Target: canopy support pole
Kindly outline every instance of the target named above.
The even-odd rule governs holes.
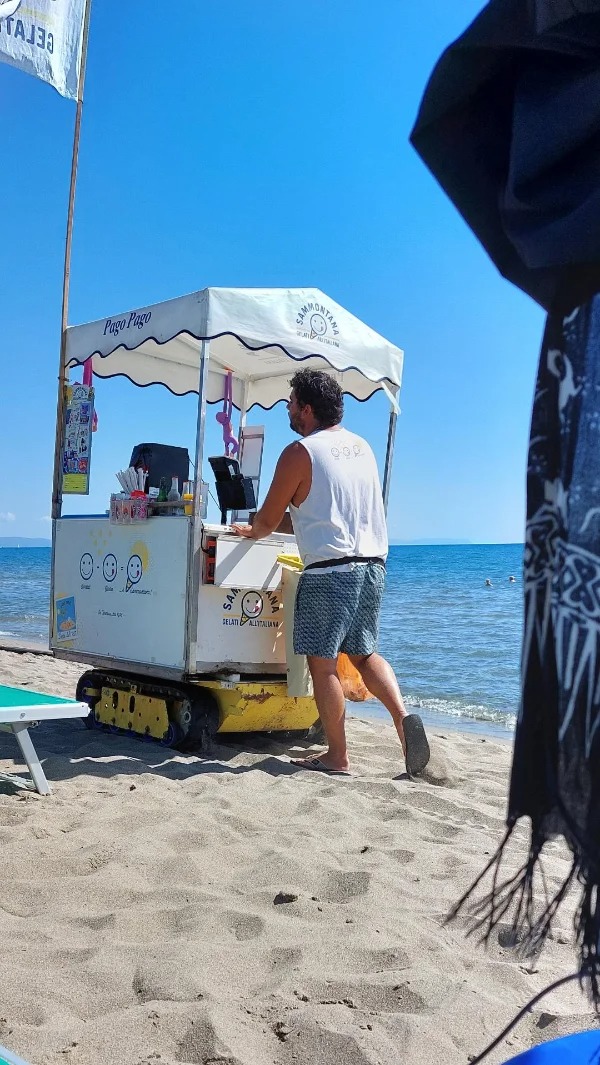
[[[186,651],[187,673],[196,673],[199,593],[203,564],[202,542],[203,528],[200,497],[202,486],[202,473],[204,442],[206,423],[206,398],[208,379],[210,352],[210,342],[204,339],[201,344],[198,392],[198,405],[195,456],[194,511],[188,538],[188,568],[186,614]]]
[[[243,384],[243,388],[242,401],[240,410],[239,427],[240,436],[242,429],[246,426],[247,408],[249,389],[249,381],[245,380]]]
[[[82,49],[74,130],[68,207],[64,261],[61,326],[60,361],[59,368],[52,501],[52,519],[60,518],[62,506],[62,455],[64,440],[64,425],[68,377],[65,366],[66,358],[66,335],[68,320],[74,211],[85,80],[91,9],[92,0],[86,0],[82,41]]]
[[[390,413],[385,463],[383,482],[383,495],[384,509],[387,516],[394,450],[396,430],[397,426],[397,412],[393,408]]]
[[[63,451],[65,434],[66,392],[68,377],[65,366],[71,267],[71,258],[75,199],[85,80],[92,0],[86,0],[82,40],[82,48],[74,129],[64,259],[60,346],[55,436],[55,443],[51,507],[52,529],[51,570],[49,623],[49,638],[51,643],[54,630],[56,528],[56,522],[61,516],[62,511],[63,461]]]

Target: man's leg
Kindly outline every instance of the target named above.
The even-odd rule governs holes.
[[[403,721],[407,713],[395,674],[388,662],[376,652],[366,656],[348,655],[351,661],[359,671],[368,689],[386,708],[392,716],[405,756],[406,746],[403,725]]]
[[[314,656],[307,656],[308,665],[313,681],[314,695],[321,722],[327,738],[328,750],[318,758],[329,770],[348,770],[348,760],[345,730],[345,701],[340,681],[337,672],[337,658],[322,658]]]

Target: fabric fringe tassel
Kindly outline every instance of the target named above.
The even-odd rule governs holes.
[[[514,875],[504,880],[500,879],[502,860],[516,824],[516,820],[509,825],[501,844],[480,875],[449,913],[445,923],[449,924],[468,908],[469,925],[467,935],[480,932],[479,942],[488,944],[494,930],[504,918],[511,919],[511,929],[518,955],[522,957],[537,956],[551,930],[555,916],[569,889],[575,880],[580,884],[582,893],[574,924],[580,964],[577,976],[581,985],[588,991],[596,1013],[600,1015],[600,889],[575,855],[569,874],[552,897],[549,892],[540,856],[547,838],[533,828],[527,860]],[[545,901],[541,914],[534,893],[534,882],[539,874]],[[491,872],[492,876],[491,890],[481,898],[474,898],[478,888]]]

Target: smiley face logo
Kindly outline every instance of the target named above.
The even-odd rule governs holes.
[[[94,565],[92,556],[88,551],[82,555],[80,562],[80,573],[83,580],[87,582],[91,579],[93,572]]]
[[[143,540],[138,540],[131,546],[131,552],[126,569],[126,583],[125,590],[126,592],[139,583],[143,575],[146,574],[150,567],[150,555],[146,544]]]
[[[126,591],[129,591],[131,587],[139,582],[143,573],[143,566],[141,557],[137,554],[133,554],[128,560],[127,569],[127,574]]]
[[[242,616],[240,623],[242,625],[259,617],[263,610],[264,605],[262,596],[258,592],[250,591],[243,596],[241,603]]]
[[[116,577],[118,567],[117,560],[114,554],[110,553],[104,557],[103,564],[103,573],[104,579],[107,583],[111,583]]]
[[[334,459],[339,460],[340,456],[340,452],[338,448],[337,447],[333,447],[332,449],[331,447],[331,453],[334,458]]]
[[[310,339],[313,339],[317,336],[323,336],[327,330],[327,324],[325,318],[319,313],[312,313],[310,320]]]

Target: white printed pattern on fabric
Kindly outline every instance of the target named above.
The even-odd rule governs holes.
[[[385,580],[385,571],[381,565],[370,563],[358,565],[353,572],[324,574],[317,570],[318,579],[310,579],[310,574],[303,573],[299,579],[295,607],[293,640],[295,653],[326,658],[336,658],[341,651],[351,655],[367,656],[376,651],[381,603]]]
[[[549,653],[548,640],[552,641],[559,684],[562,694],[558,739],[563,744],[578,705],[585,704],[584,750],[588,758],[600,724],[600,680],[598,674],[600,655],[600,558],[590,547],[597,542],[593,534],[600,508],[582,505],[585,487],[591,501],[595,492],[595,476],[591,470],[591,486],[571,480],[566,486],[556,470],[549,470],[540,458],[540,447],[546,448],[545,436],[532,433],[529,456],[529,475],[543,484],[543,497],[534,513],[528,517],[525,550],[525,619],[522,662],[524,677],[537,658],[544,661]],[[581,373],[576,376],[573,365],[566,352],[549,346],[546,361],[548,379],[555,378],[558,421],[562,433],[567,437],[571,420],[575,420],[575,403],[593,406],[589,399],[592,389]],[[588,425],[597,432],[600,419],[594,408],[591,414],[586,410]],[[567,332],[575,329],[577,311],[562,323]],[[541,405],[546,396],[538,384],[535,401]],[[568,532],[583,543],[568,542]],[[522,720],[525,707],[523,703],[518,718]]]

